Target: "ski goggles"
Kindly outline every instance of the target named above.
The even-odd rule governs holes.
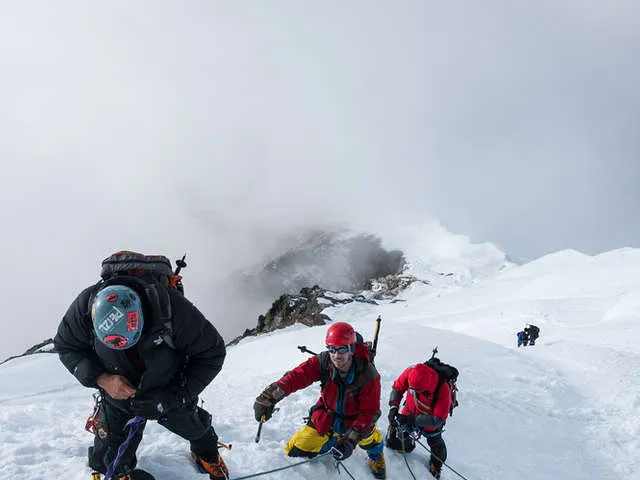
[[[339,347],[328,345],[326,347],[329,353],[338,354],[344,354],[350,351],[350,346],[341,346]]]

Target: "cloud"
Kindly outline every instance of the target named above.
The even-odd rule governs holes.
[[[164,253],[176,258],[186,250],[191,260],[188,272],[195,302],[212,311],[211,289],[224,275],[277,249],[280,236],[294,230],[328,224],[390,231],[401,217],[416,219],[433,213],[452,229],[479,241],[493,241],[514,256],[530,257],[569,246],[592,252],[636,242],[640,231],[633,220],[637,206],[638,144],[635,128],[638,108],[640,12],[635,2],[558,2],[517,6],[509,2],[406,2],[373,5],[369,2],[325,2],[313,5],[282,1],[261,4],[238,2],[111,2],[99,5],[76,1],[4,3],[0,9],[0,156],[3,168],[0,215],[6,277],[2,281],[2,324],[15,329],[15,338],[0,342],[0,352],[14,353],[52,333],[73,295],[97,278],[100,259],[121,248]],[[222,329],[253,320],[215,319]]]

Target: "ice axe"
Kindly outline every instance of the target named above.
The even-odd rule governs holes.
[[[379,315],[376,320],[376,327],[374,335],[374,338],[371,350],[371,356],[372,364],[375,357],[377,350],[379,335],[381,323],[381,316]]]
[[[305,346],[297,346],[298,349],[303,353],[308,353],[312,355],[317,355],[316,353],[310,350]]]
[[[186,258],[186,252],[181,259],[177,259],[175,262],[177,266],[174,275],[179,275],[181,270],[184,268],[186,268],[187,264],[185,260]]]
[[[266,421],[266,415],[262,415],[261,419],[260,419],[258,428],[257,433],[255,437],[255,443],[256,443],[260,442],[261,432],[263,425]],[[275,408],[272,413],[279,411],[279,408]]]
[[[438,348],[436,345],[435,347],[432,351],[431,359],[434,359],[436,354],[438,353]]]
[[[186,258],[186,252],[182,258],[175,261],[177,266],[173,274],[173,278],[174,286],[172,282],[172,284],[178,291],[184,294],[184,289],[182,281],[182,277],[180,273],[183,268],[186,268],[187,264],[185,260]]]

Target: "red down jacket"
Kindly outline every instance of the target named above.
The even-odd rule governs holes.
[[[346,428],[354,427],[364,434],[371,432],[380,414],[380,398],[381,392],[380,377],[376,369],[368,360],[368,355],[361,352],[358,345],[353,359],[354,363],[352,376],[343,383],[331,361],[328,352],[323,352],[310,358],[285,374],[276,384],[282,388],[287,395],[304,388],[317,381],[322,380],[320,397],[312,409],[311,417],[316,430],[322,435],[331,431],[336,417],[344,418]]]
[[[445,421],[448,416],[451,404],[451,395],[449,386],[446,382],[440,387],[434,407],[431,408],[433,398],[432,394],[437,388],[439,377],[437,372],[423,363],[419,363],[404,370],[400,376],[395,380],[392,387],[398,392],[397,398],[401,399],[406,392],[406,404],[401,413],[405,415],[410,414],[414,416],[422,414],[433,415]],[[426,427],[423,429],[431,432],[433,429]]]

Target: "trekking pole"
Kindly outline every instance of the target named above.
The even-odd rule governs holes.
[[[438,352],[438,347],[436,346],[432,351],[431,359],[435,358],[435,356]]]
[[[261,419],[260,419],[258,428],[257,433],[255,437],[255,443],[258,443],[260,440],[262,427],[263,425],[266,421],[266,416],[262,415]],[[277,412],[280,408],[275,408],[273,412],[273,413]]]
[[[380,329],[381,323],[381,316],[379,315],[376,320],[376,326],[372,348],[372,361],[375,356],[376,355]]]
[[[298,349],[303,353],[308,353],[312,355],[317,355],[316,353],[310,350],[305,346],[297,346]]]

